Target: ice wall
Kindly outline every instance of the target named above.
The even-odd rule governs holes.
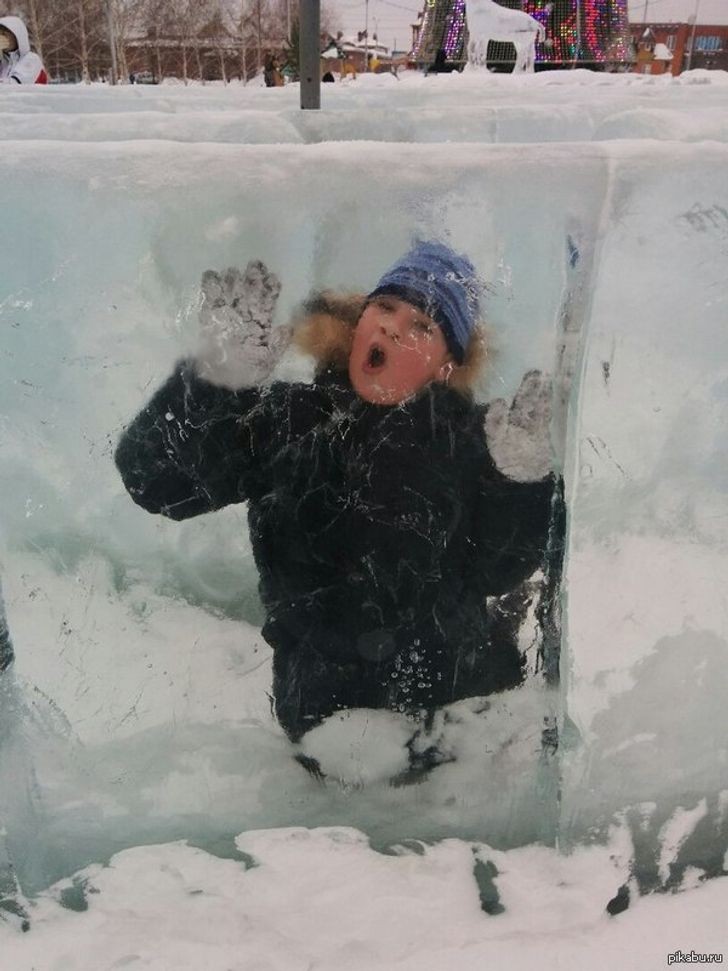
[[[706,817],[717,827],[726,756],[718,713],[725,708],[725,598],[718,585],[726,542],[726,480],[718,436],[726,406],[724,360],[726,213],[725,83],[720,75],[661,85],[575,72],[511,85],[456,78],[378,79],[336,88],[321,114],[298,114],[295,91],[201,89],[20,91],[0,94],[5,133],[0,171],[8,187],[0,254],[3,581],[17,654],[12,723],[0,768],[13,791],[9,837],[18,867],[35,886],[124,846],[183,835],[207,842],[253,827],[339,823],[361,826],[382,846],[402,838],[456,835],[507,845],[554,837],[557,787],[562,784],[562,832],[573,840],[632,805],[659,829],[679,805],[688,811],[706,795]],[[439,769],[415,789],[319,787],[297,767],[269,712],[270,656],[258,630],[262,618],[242,508],[183,524],[158,521],[131,505],[110,459],[118,433],[193,340],[201,271],[262,257],[282,278],[281,318],[314,286],[368,287],[415,235],[440,235],[471,256],[491,285],[488,309],[494,352],[482,398],[512,394],[526,368],[553,370],[565,399],[555,426],[556,453],[566,475],[570,524],[566,624],[568,663],[561,700],[525,693],[508,701],[523,729],[506,759],[487,747],[494,737],[508,747],[498,709],[471,760]],[[541,751],[541,718],[568,708],[563,779]],[[290,354],[281,373],[304,376],[307,363]],[[566,414],[567,371],[577,374]],[[463,739],[473,725],[464,712]]]
[[[370,76],[324,88],[322,112],[300,112],[297,87],[262,89],[252,86],[125,86],[112,90],[102,85],[50,88],[45,91],[24,89],[0,104],[5,139],[92,141],[162,140],[258,144],[304,143],[330,141],[525,143],[645,138],[669,141],[728,140],[728,124],[724,111],[726,79],[720,72],[693,71],[676,78],[602,74],[579,70],[568,72],[547,72],[527,78],[493,75],[480,80],[457,74],[423,76],[412,74]]]
[[[597,820],[629,804],[642,837],[643,875],[647,883],[681,879],[687,859],[720,873],[726,844],[725,789],[728,778],[728,746],[724,714],[728,700],[728,607],[724,587],[728,534],[728,467],[724,442],[728,418],[728,356],[726,267],[728,254],[728,185],[715,146],[703,145],[699,153],[672,151],[669,165],[659,165],[630,149],[622,157],[609,184],[610,226],[599,245],[570,454],[572,479],[567,622],[568,708],[583,735],[583,746],[564,758],[565,829],[582,833]],[[664,839],[676,821],[681,843],[690,839],[682,866],[659,873],[658,837]]]

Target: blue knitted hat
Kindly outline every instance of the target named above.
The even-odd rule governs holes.
[[[467,257],[458,254],[442,243],[418,241],[409,252],[392,266],[382,277],[368,298],[388,294],[400,297],[431,317],[442,329],[449,349],[458,363],[462,363],[473,330],[479,318],[479,299],[481,287],[474,266]]]

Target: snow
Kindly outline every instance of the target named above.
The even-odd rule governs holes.
[[[267,89],[251,86],[129,86],[112,89],[98,85],[3,92],[0,103],[4,140],[112,141],[153,140],[271,145],[358,140],[427,143],[447,142],[524,143],[657,137],[652,117],[659,117],[668,140],[728,140],[724,110],[726,73],[699,70],[657,77],[630,74],[603,74],[579,70],[548,72],[525,78],[493,74],[480,79],[470,74],[429,75],[402,71],[397,79],[390,75],[366,75],[322,87],[322,112],[300,111],[298,85]],[[636,114],[641,121],[629,133],[618,130],[619,119]],[[702,84],[700,97],[695,96],[695,83]]]
[[[130,967],[163,971],[208,968],[212,971],[296,971],[306,969],[368,971],[498,967],[560,969],[581,967],[634,969],[667,965],[667,955],[679,950],[722,953],[728,879],[716,879],[677,896],[645,897],[615,919],[604,912],[604,903],[624,875],[608,847],[584,847],[565,857],[538,845],[502,853],[483,845],[471,847],[458,840],[408,847],[384,854],[375,851],[360,832],[349,828],[288,829],[247,832],[236,840],[241,856],[223,859],[184,843],[139,847],[116,854],[106,867],[91,865],[71,880],[58,884],[37,900],[32,931],[27,936],[0,930],[5,967],[99,971]],[[483,912],[472,870],[476,860],[487,867],[502,913]]]
[[[18,662],[0,697],[0,835],[33,902],[31,934],[22,936],[0,922],[0,964],[42,968],[381,968],[649,966],[677,950],[721,951],[728,789],[725,560],[728,540],[723,432],[728,418],[725,261],[727,233],[728,75],[700,70],[674,78],[573,71],[526,77],[374,76],[325,87],[323,112],[298,112],[296,87],[189,86],[1,90],[5,197],[0,259],[3,589]],[[482,399],[512,394],[528,367],[555,371],[564,397],[554,426],[555,450],[565,474],[570,519],[562,687],[548,690],[536,677],[522,689],[441,713],[428,731],[447,758],[417,784],[392,785],[417,726],[383,712],[351,713],[311,733],[301,749],[327,766],[325,783],[306,774],[269,712],[270,663],[244,509],[234,508],[183,524],[155,520],[131,505],[110,460],[119,430],[194,340],[200,272],[262,257],[282,278],[281,319],[314,286],[369,286],[415,235],[441,235],[470,255],[491,285],[487,308],[494,355]],[[603,908],[623,885],[686,891],[634,899],[628,911],[611,919]],[[491,874],[503,913],[483,913],[472,868]],[[541,729],[559,722],[561,753],[542,751]],[[282,376],[306,376],[311,365],[291,352],[281,367]],[[88,910],[72,913],[66,904],[86,880]]]
[[[414,734],[412,722],[405,716],[394,712],[351,709],[331,716],[304,736],[301,745],[302,754],[315,759],[326,777],[335,778],[345,785],[368,785],[375,781],[392,779],[406,770],[409,764],[407,743]]]

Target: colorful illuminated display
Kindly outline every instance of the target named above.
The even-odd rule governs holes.
[[[465,0],[453,0],[452,4],[452,8],[447,20],[443,46],[447,59],[450,60],[460,57],[463,43],[466,23],[465,6]]]
[[[503,6],[523,10],[541,22],[546,29],[546,40],[536,45],[536,62],[544,64],[616,64],[628,62],[631,55],[627,11],[627,0],[498,0]],[[439,51],[443,51],[445,60],[451,64],[461,64],[466,58],[466,0],[425,0],[424,15],[418,42],[414,52],[415,59],[422,64],[434,64]],[[498,55],[507,61],[508,54]]]

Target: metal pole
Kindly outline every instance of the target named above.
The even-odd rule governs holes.
[[[576,0],[576,35],[577,39],[576,50],[576,58],[573,66],[576,67],[576,62],[583,59],[582,46],[582,29],[581,0]]]
[[[692,60],[698,19],[700,0],[696,0],[695,12],[693,16],[693,21],[687,60],[687,65],[686,70],[690,70],[692,65]]]
[[[364,71],[368,72],[369,68],[368,45],[368,22],[369,0],[365,0],[365,32]]]
[[[110,84],[116,85],[118,77],[116,40],[114,20],[112,9],[112,0],[107,0],[106,5],[108,32],[111,57],[111,73]]]
[[[321,82],[320,53],[320,0],[299,0],[299,62],[300,84],[300,109],[320,109],[320,86]]]

